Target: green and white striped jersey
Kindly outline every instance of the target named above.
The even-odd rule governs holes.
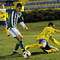
[[[6,9],[7,13],[8,11],[8,16],[9,18],[7,22],[8,24],[9,29],[11,27],[17,27],[17,24],[24,21],[23,17],[21,12],[16,12],[16,10],[14,9]]]

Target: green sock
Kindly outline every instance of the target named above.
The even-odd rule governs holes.
[[[19,41],[16,45],[15,50],[15,51],[18,50],[18,49],[20,45]]]
[[[15,51],[17,51],[19,47],[20,46],[23,52],[25,51],[24,47],[23,42],[21,39],[20,41],[18,41],[17,45],[16,43]]]
[[[23,52],[25,51],[24,47],[23,42],[22,40],[18,41],[20,42],[20,45]]]

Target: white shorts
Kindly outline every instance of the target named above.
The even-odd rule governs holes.
[[[17,37],[18,35],[22,36],[18,29],[16,28],[9,28],[9,31],[10,33],[13,37]]]

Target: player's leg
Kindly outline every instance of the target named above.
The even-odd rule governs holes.
[[[25,51],[23,43],[23,37],[19,31],[15,28],[10,28],[9,30],[13,37],[17,39],[18,41],[15,47],[14,52],[16,52],[18,50],[19,46],[21,47],[22,51]]]
[[[41,49],[46,53],[48,53],[45,48],[46,48],[47,44],[47,40],[45,39],[40,39],[39,44],[41,44]]]
[[[19,35],[15,38],[18,40],[18,41],[16,45],[15,50],[18,50],[19,46],[20,46],[23,52],[25,51],[23,43],[23,36]]]
[[[51,46],[51,49],[56,49],[54,50],[59,51],[59,49],[55,47]]]
[[[9,37],[10,35],[10,34],[7,26],[5,26],[6,33]]]
[[[59,51],[59,49],[55,47],[49,45],[48,42],[46,42],[47,44],[45,48],[44,48],[46,52],[50,53],[53,52]]]
[[[3,28],[6,32],[6,33],[9,37],[9,31],[7,25],[7,21],[1,21],[0,23],[3,27]]]
[[[3,21],[0,21],[0,30],[4,30]]]
[[[25,46],[25,50],[29,49],[30,48],[40,48],[41,46],[41,44],[30,44],[32,45],[27,45]]]
[[[26,50],[30,48],[45,48],[46,44],[46,41],[43,41],[43,39],[39,41],[39,44],[33,44],[25,46],[25,48]]]
[[[59,49],[55,47],[51,46],[49,47],[52,49],[46,50],[48,53],[57,52],[59,51]]]

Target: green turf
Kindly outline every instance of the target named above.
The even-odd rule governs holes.
[[[8,37],[5,35],[4,30],[3,33],[0,29],[0,60],[25,60],[27,59],[24,59],[21,55],[7,56],[11,54],[14,48],[17,41],[16,42],[16,38],[15,40],[12,36]],[[23,31],[25,30],[21,28],[19,24],[18,27],[21,33],[23,34],[24,38],[23,43],[24,41],[24,45],[33,44],[31,43],[36,43],[36,39],[37,35],[41,32],[44,27],[48,25],[47,24],[51,21],[46,21],[42,22],[31,23],[27,23],[25,24],[29,27],[29,31]],[[55,53],[45,54],[41,54],[40,52],[42,52],[42,50],[41,49],[37,49],[33,48],[28,50],[32,53],[36,53],[34,56],[34,54],[28,59],[27,60],[60,60],[60,51]],[[60,21],[58,20],[54,21],[53,21],[56,26],[57,29],[60,29]],[[57,36],[56,33],[54,37],[59,41],[60,39],[60,35],[58,34]],[[60,50],[60,46],[56,46],[55,44],[51,43],[51,41],[49,41],[50,44],[59,48]],[[18,51],[22,54],[20,47]],[[37,53],[39,52],[39,54]]]

